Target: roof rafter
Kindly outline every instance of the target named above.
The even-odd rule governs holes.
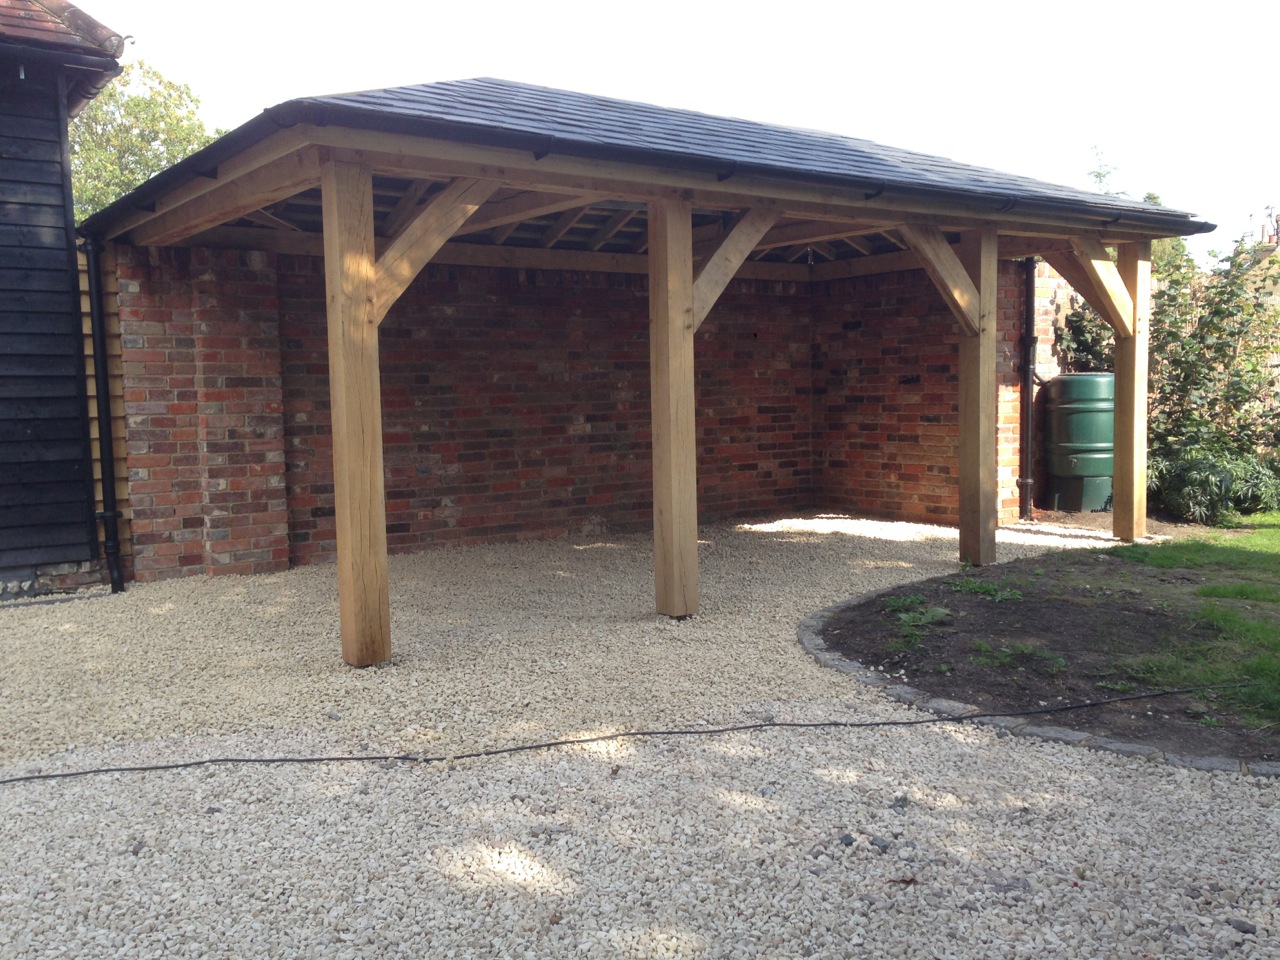
[[[589,250],[598,250],[632,219],[637,215],[638,210],[625,208],[615,212],[596,232],[589,240],[587,246]]]
[[[764,249],[809,245],[832,240],[837,240],[876,233],[885,229],[890,224],[882,223],[818,221],[814,222],[793,223],[775,227],[764,236],[758,246]]]
[[[548,215],[587,206],[599,196],[594,194],[579,194],[567,195],[556,193],[530,192],[519,193],[515,196],[486,204],[473,219],[467,222],[462,232],[469,234],[518,223]]]
[[[565,210],[540,239],[540,245],[544,248],[551,248],[579,221],[588,209],[584,206]]]
[[[434,185],[434,181],[428,180],[414,180],[410,185],[385,220],[382,229],[383,236],[394,236],[398,234],[416,211],[424,195]]]

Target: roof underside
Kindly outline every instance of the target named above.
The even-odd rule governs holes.
[[[207,215],[211,205],[173,199],[217,195],[227,171],[247,169],[245,160],[275,140],[352,158],[374,169],[375,234],[388,239],[458,176],[499,179],[504,185],[457,232],[447,247],[472,257],[482,247],[521,251],[571,254],[643,254],[647,248],[646,197],[677,186],[694,202],[694,243],[715,244],[755,202],[777,204],[778,220],[752,251],[750,261],[801,266],[910,254],[897,228],[907,221],[931,223],[955,237],[957,232],[983,223],[997,224],[1003,236],[1061,242],[1070,237],[1137,239],[1191,234],[1213,229],[1183,213],[1118,197],[1095,194],[846,137],[693,113],[485,78],[297,100],[276,106],[138,189],[86,222],[84,232],[147,244],[216,242],[265,249],[315,251],[322,229],[318,176],[297,179],[296,188],[261,192],[264,203],[249,206],[232,194],[219,220]],[[1037,252],[1028,240],[1013,255]],[[193,228],[176,223],[190,209]]]

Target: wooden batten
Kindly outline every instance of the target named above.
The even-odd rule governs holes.
[[[699,587],[697,549],[697,499],[694,370],[694,313],[691,205],[686,201],[653,201],[649,206],[649,259],[651,387],[654,502],[653,506],[656,611],[679,618],[699,612]]]
[[[390,659],[391,645],[377,321],[374,315],[375,275],[372,175],[368,167],[328,161],[321,166],[337,544],[342,651],[346,663],[365,667]]]
[[[1134,305],[1130,324],[1133,335],[1125,336],[1117,332],[1115,343],[1115,377],[1113,508],[1113,533],[1120,539],[1132,541],[1145,536],[1147,505],[1147,411],[1151,286],[1151,243],[1122,244],[1118,248],[1118,272]]]

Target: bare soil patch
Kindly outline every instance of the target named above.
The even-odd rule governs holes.
[[[1205,580],[1197,570],[1160,570],[1095,551],[1064,551],[950,575],[897,588],[845,609],[826,623],[822,636],[828,647],[868,667],[905,675],[906,682],[933,695],[969,703],[994,712],[1031,710],[1155,691],[1135,677],[1125,664],[1166,645],[1200,637],[1212,639],[1211,628],[1195,619],[1201,600],[1194,591]],[[1259,729],[1227,707],[1223,694],[1212,692],[1115,703],[1053,714],[1042,721],[1127,742],[1145,743],[1179,755],[1226,756],[1251,761],[1280,759],[1280,728]]]

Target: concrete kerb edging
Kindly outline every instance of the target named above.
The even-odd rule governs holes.
[[[1214,756],[1189,756],[1166,752],[1148,744],[1122,742],[1062,727],[1036,724],[1033,717],[996,716],[976,718],[973,723],[995,728],[1000,736],[1008,735],[1029,737],[1209,772],[1242,773],[1257,777],[1280,777],[1280,762],[1247,763],[1233,758]],[[822,638],[822,631],[829,621],[846,610],[888,592],[890,588],[869,593],[823,608],[803,620],[797,628],[797,636],[803,648],[822,666],[837,670],[901,703],[945,718],[960,719],[982,712],[979,707],[957,701],[934,697],[926,692],[901,683],[894,683],[892,678],[828,648]]]

